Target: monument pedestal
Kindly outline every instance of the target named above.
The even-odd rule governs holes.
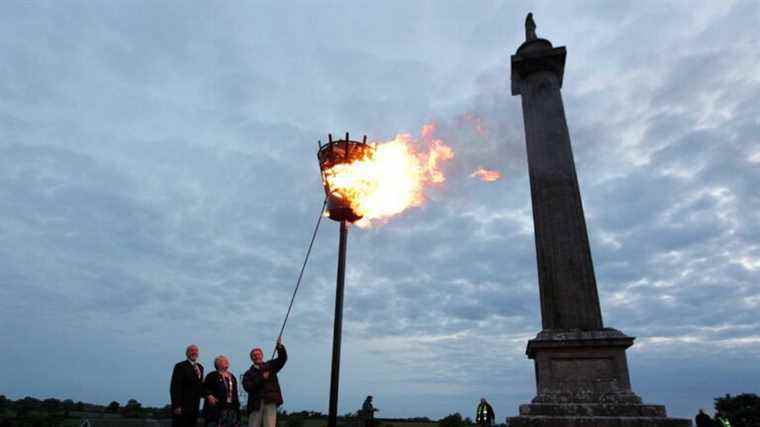
[[[667,418],[664,405],[643,404],[640,397],[631,390],[625,350],[633,344],[634,339],[611,327],[592,331],[568,330],[544,330],[528,343],[526,354],[534,360],[537,386],[537,394],[530,404],[520,405],[519,416],[509,418],[509,427],[645,427],[691,427],[691,420]]]
[[[679,419],[659,417],[584,417],[564,416],[560,417],[546,416],[524,417],[510,417],[508,427],[691,427],[691,421],[686,419]]]

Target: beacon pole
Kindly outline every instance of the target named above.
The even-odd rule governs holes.
[[[333,140],[332,134],[328,135],[328,143],[323,145],[320,140],[317,156],[319,161],[326,198],[326,213],[330,219],[340,223],[340,234],[338,258],[332,356],[328,420],[328,427],[337,427],[338,398],[339,390],[339,375],[341,346],[343,307],[348,229],[349,224],[361,219],[363,215],[355,211],[348,197],[341,193],[341,187],[332,188],[329,177],[333,175],[332,170],[336,165],[348,164],[371,155],[374,148],[366,142],[366,134],[361,142],[350,140],[347,132],[344,140]]]
[[[340,234],[336,292],[333,341],[330,392],[330,396],[328,418],[328,427],[337,427],[337,411],[339,387],[339,377],[341,346],[343,306],[343,300],[345,277],[346,252],[348,228],[347,222],[344,220],[340,222]]]

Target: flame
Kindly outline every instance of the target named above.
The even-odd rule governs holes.
[[[451,147],[445,145],[442,140],[433,140],[426,162],[430,181],[437,183],[441,183],[445,181],[445,177],[442,171],[436,167],[440,161],[446,161],[451,159],[455,156]]]
[[[476,177],[480,179],[485,182],[493,182],[500,179],[502,177],[501,173],[495,170],[489,170],[481,167],[468,176],[472,177]]]
[[[439,184],[445,181],[445,175],[440,168],[441,164],[453,158],[454,151],[441,140],[432,138],[432,134],[435,130],[435,124],[431,123],[422,128],[422,141],[417,141],[408,133],[397,134],[395,138],[389,141],[374,144],[371,156],[348,163],[338,164],[325,171],[325,178],[332,194],[348,201],[354,211],[364,217],[355,224],[361,227],[370,226],[373,220],[385,219],[400,213],[409,208],[421,206],[425,200],[424,189],[431,184]]]
[[[476,133],[482,137],[487,138],[487,130],[485,122],[482,118],[472,113],[467,112],[461,116],[464,121],[472,125]]]
[[[422,139],[424,140],[428,140],[432,139],[433,134],[437,131],[437,124],[434,122],[432,122],[427,124],[423,125],[421,132]]]

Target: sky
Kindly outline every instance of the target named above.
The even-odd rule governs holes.
[[[520,98],[509,93],[509,58],[524,39],[524,15],[533,11],[538,35],[567,48],[563,94],[605,324],[637,338],[627,353],[633,390],[647,403],[665,404],[670,415],[690,417],[725,393],[760,392],[760,191],[760,3],[755,1],[585,2],[313,2],[161,1],[84,2],[64,1],[5,1],[0,4],[0,325],[0,395],[68,398],[103,404],[135,398],[146,405],[166,405],[171,371],[189,343],[197,343],[207,369],[217,354],[228,355],[233,373],[244,373],[252,346],[273,347],[324,196],[315,155],[318,140],[347,131],[380,142],[405,132],[418,136],[424,124],[436,123],[436,136],[453,148],[456,157],[444,166],[447,181],[428,190],[425,203],[378,226],[350,231],[345,296],[339,413],[355,411],[369,393],[384,417],[443,416],[457,411],[473,418],[477,400],[487,397],[501,422],[535,396],[533,363],[525,355],[525,345],[541,328],[529,184]],[[283,338],[291,358],[280,375],[287,410],[327,411],[338,238],[338,224],[324,220]],[[478,166],[500,171],[504,178],[489,184],[469,176]]]

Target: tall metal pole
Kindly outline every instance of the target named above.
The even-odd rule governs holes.
[[[332,361],[329,410],[328,419],[328,427],[337,427],[337,409],[338,399],[339,377],[342,328],[343,300],[345,276],[346,251],[348,228],[346,219],[340,222],[340,239],[339,246],[335,310]]]

